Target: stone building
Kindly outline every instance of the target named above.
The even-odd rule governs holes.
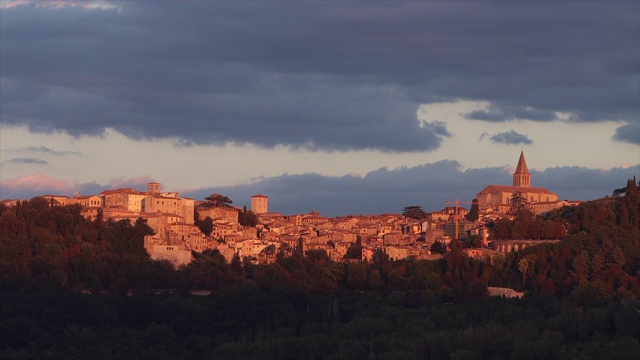
[[[69,196],[63,195],[54,195],[48,194],[46,195],[42,195],[41,197],[46,199],[49,202],[50,206],[66,206],[69,201]],[[17,202],[13,204],[14,207]]]
[[[147,193],[140,192],[132,188],[120,188],[113,190],[106,190],[100,193],[100,195],[103,199],[103,203],[104,207],[123,207],[131,211],[135,211],[139,212],[142,211],[142,203],[147,194]]]
[[[177,214],[183,218],[184,223],[193,224],[194,220],[194,200],[190,198],[179,198],[173,195],[175,194],[147,194],[142,202],[142,212],[151,213],[156,213],[156,212]]]
[[[103,205],[102,198],[98,196],[92,195],[88,196],[75,196],[67,201],[66,203],[67,205],[74,204],[79,204],[84,207],[102,207]]]
[[[144,238],[144,246],[149,255],[152,260],[166,260],[172,263],[173,266],[177,268],[182,265],[186,265],[190,263],[192,258],[191,251],[185,242],[181,242],[173,244],[165,239],[160,239],[147,234]]]
[[[211,208],[198,208],[197,212],[200,220],[204,220],[207,216],[214,220],[218,219],[222,219],[226,220],[229,224],[238,224],[239,216],[239,212],[237,208],[231,207],[215,207]]]

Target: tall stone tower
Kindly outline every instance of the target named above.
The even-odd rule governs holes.
[[[263,195],[258,194],[251,196],[251,211],[256,214],[264,214],[268,212],[268,197]]]
[[[160,194],[161,184],[157,182],[150,182],[149,184],[148,182],[147,192],[150,194],[156,194],[154,195]]]
[[[527,167],[523,151],[521,151],[520,157],[515,171],[513,175],[513,186],[522,187],[530,187],[530,174]]]

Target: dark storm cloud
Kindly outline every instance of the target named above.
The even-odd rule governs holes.
[[[18,164],[30,164],[41,165],[48,164],[48,161],[37,158],[13,158],[5,161],[7,162],[5,163]]]
[[[466,114],[467,118],[501,122],[521,118],[542,121],[556,120],[556,112],[573,113],[573,121],[625,120],[633,126],[638,125],[640,10],[639,2],[520,2],[516,3],[440,2],[300,2],[126,2],[119,2],[116,10],[73,8],[50,9],[31,5],[4,9],[0,26],[0,115],[6,124],[25,124],[37,131],[65,130],[74,135],[100,134],[110,126],[133,138],[178,137],[186,143],[250,143],[269,147],[281,144],[322,150],[377,149],[388,151],[434,150],[449,133],[444,123],[420,124],[415,117],[419,104],[437,101],[478,100],[490,102],[490,110]],[[616,134],[614,140],[629,140]]]
[[[490,139],[493,143],[512,144],[532,144],[533,142],[528,136],[518,133],[512,129],[511,131],[498,133],[490,137]],[[481,138],[483,137],[481,134]]]
[[[640,123],[638,122],[626,124],[617,128],[615,133],[613,139],[618,141],[625,142],[633,144],[640,144]]]
[[[419,205],[428,211],[440,210],[446,206],[445,201],[470,201],[488,184],[512,185],[512,176],[505,168],[499,167],[461,170],[459,163],[455,161],[441,161],[436,163],[413,167],[406,167],[391,170],[384,168],[369,173],[363,177],[350,176],[332,177],[316,174],[286,175],[261,179],[252,184],[202,189],[185,192],[183,195],[198,199],[202,199],[212,193],[220,193],[230,197],[236,205],[250,207],[250,196],[259,193],[269,196],[269,209],[286,214],[304,213],[316,210],[327,216],[337,216],[347,214],[399,213],[407,205]],[[544,171],[532,171],[532,186],[544,187],[558,194],[561,199],[580,200],[590,200],[610,195],[614,189],[624,186],[626,180],[640,173],[640,164],[627,169],[617,168],[606,171],[577,167],[561,167],[548,169]]]

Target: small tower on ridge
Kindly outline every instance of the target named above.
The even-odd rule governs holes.
[[[157,182],[151,182],[147,184],[147,192],[150,194],[155,195],[160,194],[161,184]]]
[[[255,214],[263,214],[268,213],[268,197],[264,195],[258,194],[251,196],[251,211]]]

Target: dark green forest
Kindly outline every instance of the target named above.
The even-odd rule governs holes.
[[[238,359],[401,359],[639,359],[640,351],[640,187],[632,180],[612,196],[552,212],[542,219],[564,224],[564,238],[558,243],[528,247],[520,251],[497,256],[491,261],[479,261],[464,256],[461,242],[453,242],[443,258],[435,261],[414,260],[390,261],[381,253],[374,262],[332,262],[322,250],[279,258],[271,265],[252,265],[237,258],[229,264],[216,250],[194,253],[195,261],[176,270],[166,261],[151,261],[143,247],[143,237],[152,231],[142,220],[135,223],[84,220],[78,206],[54,207],[38,197],[9,208],[0,205],[0,358],[7,359],[146,359]],[[488,297],[487,286],[508,287],[525,293],[523,300]],[[211,290],[211,295],[195,296],[193,290]],[[518,218],[503,226],[517,226]]]

